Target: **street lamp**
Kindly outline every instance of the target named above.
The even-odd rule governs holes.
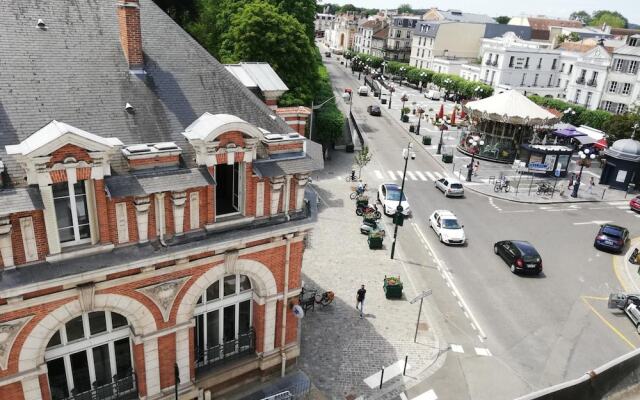
[[[632,128],[633,129],[631,137],[631,139],[634,139],[636,130],[640,127],[639,123],[635,123]]]
[[[397,237],[398,230],[398,226],[403,223],[403,213],[402,215],[403,208],[401,205],[402,200],[404,196],[404,188],[407,168],[409,156],[412,160],[416,158],[415,152],[413,152],[412,147],[412,143],[409,141],[407,148],[403,150],[402,154],[405,161],[401,187],[398,203],[393,221],[395,225],[393,241],[391,251],[391,259],[394,259],[395,249]]]
[[[418,115],[418,123],[415,134],[418,135],[420,134],[420,126],[422,114],[426,111],[425,110],[422,106],[419,105],[416,110],[416,112]]]
[[[360,57],[357,55],[352,59],[351,63],[352,75],[354,74],[355,70],[354,68],[357,68],[359,64]]]
[[[468,141],[469,145],[472,147],[471,151],[472,159],[471,157],[471,162],[468,166],[468,172],[466,181],[471,182],[472,175],[473,171],[473,167],[475,156],[475,151],[477,148],[477,146],[481,146],[485,144],[483,140],[479,140],[473,137],[470,137]]]
[[[596,158],[595,154],[591,153],[589,149],[585,147],[585,149],[578,152],[580,159],[577,163],[581,166],[571,194],[571,197],[576,198],[578,194],[579,187],[581,182],[582,173],[584,166],[590,166],[592,160]]]
[[[403,85],[402,84],[403,76],[405,69],[406,71],[405,67],[401,67],[399,70],[399,75],[400,77],[399,86]]]
[[[445,97],[445,102],[448,97],[449,93],[449,83],[453,82],[448,78],[443,81],[443,84],[444,82],[446,92]]]
[[[385,62],[384,60],[381,64],[382,68],[382,75],[384,78],[385,68],[387,64],[386,60]]]
[[[395,90],[395,89],[392,83],[391,83],[389,87],[389,102],[388,109],[392,109],[391,108],[392,95]]]
[[[571,120],[570,116],[571,117],[574,116],[576,113],[575,109],[574,111],[571,107],[563,111],[563,115],[564,114],[562,119],[565,121],[567,120]],[[566,120],[565,118],[566,116]]]
[[[441,154],[441,150],[443,145],[443,133],[445,129],[445,125],[443,120],[439,128],[440,132],[440,138],[436,154]]]
[[[423,72],[421,73],[420,74],[420,86],[419,88],[421,94],[423,92],[424,78],[427,75]]]
[[[400,100],[402,101],[402,106],[400,120],[402,121],[404,115],[405,103],[407,100],[408,102],[408,97],[406,93],[407,92],[403,92]]]

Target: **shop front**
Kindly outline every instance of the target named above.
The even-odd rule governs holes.
[[[559,176],[563,177],[567,176],[567,172],[573,151],[571,147],[560,145],[546,145],[538,144],[534,145],[528,144],[521,144],[519,159],[527,164],[542,164],[546,165],[546,175],[549,176],[554,175],[556,171],[559,171]]]

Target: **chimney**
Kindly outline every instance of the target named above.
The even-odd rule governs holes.
[[[138,0],[118,0],[117,5],[117,9],[120,32],[120,42],[129,65],[129,69],[133,71],[142,70],[144,64],[140,20],[140,8]]]

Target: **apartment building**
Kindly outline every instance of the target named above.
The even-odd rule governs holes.
[[[355,39],[359,24],[366,19],[351,12],[346,13],[338,14],[331,24],[331,27],[325,31],[324,42],[328,47],[334,51],[342,52],[353,48]]]
[[[623,113],[633,108],[640,107],[640,74],[639,70],[640,58],[640,34],[636,34],[628,37],[625,45],[613,50],[611,57],[611,62],[599,108],[608,111],[618,114]]]
[[[369,20],[364,22],[358,27],[358,31],[355,37],[353,50],[354,49],[357,53],[372,54],[372,49],[373,35],[382,30],[387,26],[386,22],[383,20],[379,20]]]
[[[384,58],[386,54],[387,46],[387,37],[389,36],[390,28],[386,27],[374,33],[373,33],[371,41],[371,54],[374,56]]]
[[[321,13],[317,13],[315,19],[314,26],[316,37],[324,37],[326,31],[331,28],[332,24],[335,19],[335,15],[331,14]]]
[[[598,109],[605,86],[609,66],[611,62],[611,57],[609,53],[612,49],[604,46],[604,41],[593,44],[579,45],[567,43],[560,46],[560,73],[565,75],[557,78],[556,86],[562,85],[562,81],[565,77],[563,89],[558,95],[567,101],[593,110]]]
[[[4,58],[0,79],[9,90],[1,90],[0,147],[0,272],[0,400],[156,399],[173,397],[175,385],[181,399],[205,398],[264,375],[299,355],[298,324],[290,306],[300,292],[302,259],[306,238],[316,217],[314,194],[306,188],[310,172],[322,168],[321,148],[294,131],[150,0],[118,0],[114,2],[70,2],[63,0],[41,0],[38,7],[24,7],[21,0],[0,2],[0,21],[6,38],[0,44],[0,54],[14,54],[18,48],[22,57]]]
[[[530,27],[532,31],[532,40],[545,41],[550,41],[551,27],[581,28],[583,25],[580,21],[574,20],[569,20],[540,17],[519,16],[510,18],[509,25],[521,25]]]
[[[386,41],[385,58],[390,60],[405,61],[409,61],[411,52],[411,46],[414,29],[421,17],[417,16],[397,15],[390,18],[388,37]]]

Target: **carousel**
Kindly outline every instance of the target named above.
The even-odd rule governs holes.
[[[514,90],[509,90],[481,100],[466,103],[463,107],[463,111],[469,118],[469,127],[461,133],[457,149],[463,153],[485,160],[504,163],[513,163],[525,149],[530,150],[530,145],[537,145],[536,150],[544,153],[546,144],[543,143],[544,133],[559,121],[559,117],[539,106],[520,93]],[[549,151],[557,153],[559,149],[555,146]]]

